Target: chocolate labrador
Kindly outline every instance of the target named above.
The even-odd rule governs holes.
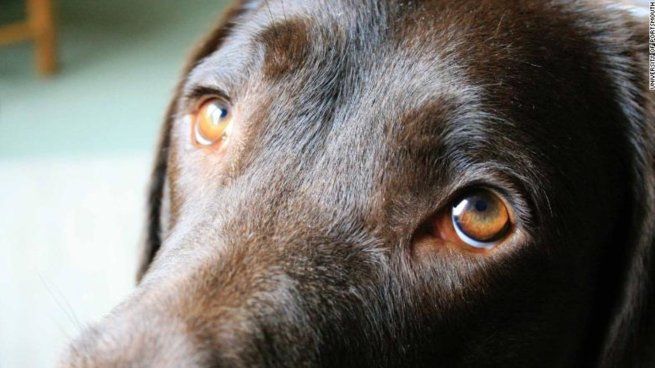
[[[138,288],[126,301],[72,344],[61,367],[647,367],[655,365],[655,143],[654,93],[648,92],[647,22],[614,5],[579,1],[423,0],[239,0],[194,53],[167,113],[150,191],[148,233]]]

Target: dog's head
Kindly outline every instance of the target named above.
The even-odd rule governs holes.
[[[654,133],[652,96],[646,90],[646,28],[620,9],[563,1],[334,1],[238,1],[193,56],[167,114],[151,189],[148,237],[138,290],[100,324],[86,332],[71,348],[64,364],[75,367],[415,366],[634,366],[653,361],[653,323]]]

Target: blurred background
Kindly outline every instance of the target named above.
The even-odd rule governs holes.
[[[52,367],[69,338],[76,336],[82,327],[100,318],[129,293],[133,287],[144,216],[146,186],[160,123],[185,58],[193,44],[208,30],[227,2],[218,0],[52,0],[56,39],[56,69],[34,51],[39,48],[31,31],[48,22],[36,9],[40,24],[23,22],[36,12],[26,6],[48,6],[44,0],[0,0],[0,210],[0,367]],[[48,41],[48,34],[40,34],[41,40]]]

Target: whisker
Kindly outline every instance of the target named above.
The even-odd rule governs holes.
[[[288,23],[288,21],[284,4],[284,0],[281,0],[281,3],[282,13],[285,23]]]
[[[63,294],[53,283],[49,282],[43,277],[41,273],[38,273],[38,276],[46,289],[55,302],[77,329],[81,330],[83,327],[81,323],[77,317],[74,310]]]

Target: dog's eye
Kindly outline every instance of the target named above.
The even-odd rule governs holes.
[[[508,234],[511,226],[511,221],[508,208],[503,200],[499,195],[490,190],[481,189],[472,192],[462,197],[454,203],[450,214],[452,225],[458,238],[464,243],[469,246],[478,249],[491,249]]]
[[[210,146],[220,142],[226,138],[230,131],[232,120],[232,115],[231,106],[226,102],[219,98],[213,98],[203,102],[192,116],[193,123],[192,125],[194,142],[201,146]]]

